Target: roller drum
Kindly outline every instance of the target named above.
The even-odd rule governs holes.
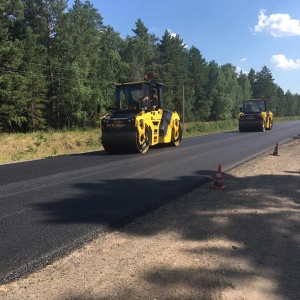
[[[129,132],[103,132],[102,135],[102,143],[103,147],[107,152],[114,153],[115,153],[138,152],[137,141],[137,136],[136,131],[133,131]]]

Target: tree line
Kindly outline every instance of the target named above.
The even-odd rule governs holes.
[[[231,119],[236,116],[244,99],[265,97],[269,99],[271,109],[276,116],[289,116],[300,115],[300,95],[284,91],[275,83],[270,70],[264,65],[260,71],[251,69],[249,73],[238,72],[235,66],[228,64],[219,66],[215,60],[207,62],[195,45],[188,49],[179,35],[173,36],[166,30],[161,38],[150,33],[141,19],[136,20],[131,36],[124,38],[110,26],[104,25],[102,16],[89,1],[75,0],[73,6],[69,8],[67,0],[8,0],[0,2],[0,132],[28,132],[48,129],[77,128],[98,126],[99,120],[96,107],[99,103],[103,108],[114,103],[114,84],[118,82],[141,81],[144,75],[155,71],[160,81],[165,84],[163,94],[165,108],[173,109],[175,98],[176,108],[181,113],[184,98],[185,121],[210,121]]]

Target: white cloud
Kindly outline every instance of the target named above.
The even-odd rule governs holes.
[[[241,59],[242,62],[246,61],[248,59],[244,57],[244,58]]]
[[[173,33],[171,29],[167,29],[167,30],[171,37],[175,38],[177,35],[176,33]]]
[[[180,37],[178,34],[174,33],[173,33],[171,29],[167,29],[168,32],[172,38]],[[183,43],[181,44],[185,47],[184,48],[188,49],[188,45]]]
[[[254,32],[265,32],[270,34],[275,37],[290,36],[300,35],[300,21],[296,19],[291,19],[291,17],[287,14],[271,14],[269,17],[265,15],[266,10],[260,10],[260,13],[258,17],[258,23],[254,28]]]
[[[281,54],[277,54],[279,55],[273,55],[270,60],[271,64],[272,64],[277,68],[289,70],[298,69],[300,69],[300,59],[293,60],[291,59],[287,59],[285,55]]]
[[[249,73],[243,70],[242,69],[242,68],[238,66],[238,67],[235,68],[235,72],[238,74],[240,74],[242,72],[243,74],[247,74]]]

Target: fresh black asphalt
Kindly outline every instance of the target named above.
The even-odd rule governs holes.
[[[218,165],[222,165],[222,172],[226,171],[246,160],[267,151],[271,153],[277,142],[280,144],[300,134],[300,120],[286,123],[275,124],[271,131],[242,133],[235,131],[183,139],[180,147],[160,147],[151,149],[145,154],[110,155],[104,151],[45,159],[27,162],[0,165],[0,283],[8,282],[44,266],[54,260],[79,247],[96,236],[124,223],[137,216],[205,182],[215,176]]]

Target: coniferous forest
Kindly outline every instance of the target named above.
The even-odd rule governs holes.
[[[164,83],[164,107],[174,109],[174,99],[178,99],[176,109],[181,113],[184,96],[184,121],[211,121],[231,119],[237,115],[243,99],[264,97],[269,99],[270,108],[276,116],[300,116],[300,95],[284,91],[275,83],[270,70],[264,65],[261,70],[251,69],[248,74],[236,72],[236,67],[230,64],[218,65],[216,61],[206,61],[200,50],[193,46],[186,48],[180,35],[173,36],[166,30],[161,38],[150,33],[141,19],[133,21],[132,35],[124,39],[110,26],[105,25],[100,12],[88,1],[75,0],[73,6],[68,8],[68,0],[6,0],[0,2],[0,132],[28,132],[51,129],[94,127],[99,125],[99,116],[96,111],[99,103],[103,110],[114,102],[114,84],[118,82],[141,81],[144,75],[155,71],[160,81]]]

